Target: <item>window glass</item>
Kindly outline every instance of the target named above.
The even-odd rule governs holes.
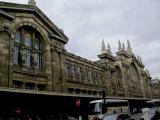
[[[18,46],[14,46],[14,64],[18,65],[19,61],[18,63],[19,54],[20,50]]]
[[[25,45],[27,46],[31,46],[31,35],[29,33],[25,33]]]
[[[14,56],[13,60],[14,64],[19,65],[21,67],[25,66],[27,68],[40,69],[41,71],[42,67],[43,53],[41,48],[42,48],[41,42],[39,38],[38,40],[39,35],[36,31],[36,30],[33,29],[28,27],[23,27],[19,29],[17,33],[16,31],[15,38],[14,55]]]
[[[17,31],[15,37],[15,42],[20,43],[21,36],[19,31]]]
[[[38,69],[42,69],[42,54],[41,53],[37,53],[37,67]]]
[[[66,77],[70,76],[69,75],[69,66],[67,62],[65,65]]]
[[[72,67],[72,73],[73,81],[75,79],[76,71],[76,66],[74,64]]]
[[[41,44],[39,39],[37,37],[35,40],[35,48],[39,50],[41,50]]]
[[[27,49],[25,49],[25,56],[24,54],[25,60],[24,58],[25,62],[25,66],[30,67],[30,61],[31,63],[30,58],[31,51]]]

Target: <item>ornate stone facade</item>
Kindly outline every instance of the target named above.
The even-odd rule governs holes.
[[[56,27],[56,25],[50,21],[46,15],[36,6],[35,1],[31,0],[28,5],[15,4],[11,3],[0,2],[0,71],[0,86],[3,87],[21,89],[55,92],[74,94],[98,96],[102,96],[102,91],[105,91],[107,96],[119,97],[136,98],[155,98],[159,97],[159,86],[154,86],[151,82],[151,77],[148,71],[144,70],[144,66],[139,55],[137,58],[133,53],[129,41],[127,43],[128,45],[126,50],[124,44],[119,41],[119,46],[118,51],[114,57],[111,52],[109,43],[106,50],[104,40],[102,43],[102,53],[98,56],[100,60],[93,62],[67,52],[64,47],[68,40],[66,36],[63,31]]]

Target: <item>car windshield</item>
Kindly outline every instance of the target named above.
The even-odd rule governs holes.
[[[89,114],[97,114],[101,113],[101,103],[90,103],[89,106]]]
[[[147,105],[148,108],[153,108],[154,107],[154,103],[148,102]]]

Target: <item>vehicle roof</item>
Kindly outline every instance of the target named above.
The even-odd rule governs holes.
[[[154,99],[152,100],[146,102],[160,102],[160,99]]]
[[[116,102],[128,102],[128,100],[115,99],[106,99],[105,101],[106,103],[109,102],[113,102],[111,103]],[[103,101],[103,99],[99,99],[101,100],[96,100],[89,102],[91,103],[95,103],[99,102],[102,103]]]

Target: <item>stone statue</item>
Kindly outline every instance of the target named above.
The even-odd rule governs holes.
[[[35,0],[29,0],[28,2],[28,6],[29,5],[35,6],[36,4]]]
[[[26,57],[26,53],[24,48],[21,48],[20,51],[22,63],[23,66],[25,63]]]
[[[38,62],[38,57],[36,53],[33,53],[32,55],[33,61],[33,65],[36,66],[37,66]]]

